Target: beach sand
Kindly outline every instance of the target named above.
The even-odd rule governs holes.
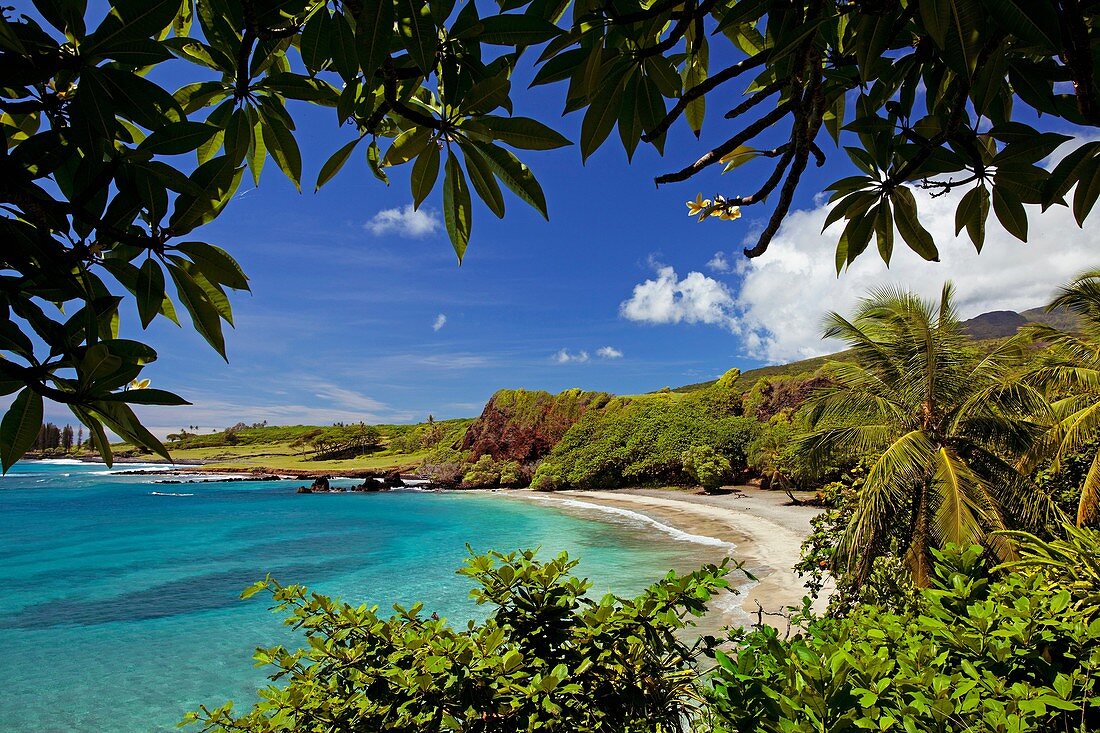
[[[739,625],[760,620],[783,631],[788,628],[785,618],[760,612],[780,612],[790,606],[802,606],[802,597],[808,594],[803,581],[792,569],[799,559],[801,544],[811,530],[810,520],[820,512],[820,508],[792,505],[784,493],[743,486],[726,493],[712,495],[685,490],[637,489],[601,491],[522,492],[526,499],[542,501],[568,500],[633,511],[690,535],[714,538],[730,544],[722,548],[700,545],[700,560],[711,562],[718,548],[740,562],[760,581],[743,590],[736,600],[740,607],[718,606],[725,623]],[[827,604],[829,588],[815,602],[815,609],[820,612]],[[737,585],[737,576],[730,576]],[[522,493],[510,492],[514,497]]]

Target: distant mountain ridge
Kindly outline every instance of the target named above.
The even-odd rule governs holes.
[[[963,322],[963,327],[972,338],[979,340],[1008,337],[1015,335],[1020,327],[1033,323],[1043,324],[1064,330],[1076,330],[1078,326],[1078,319],[1076,315],[1064,309],[1057,309],[1050,312],[1040,307],[1019,312],[1002,310],[984,313]]]

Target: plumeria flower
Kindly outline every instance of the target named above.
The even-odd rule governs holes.
[[[729,221],[739,219],[741,215],[740,207],[736,206],[727,206],[720,211],[719,218],[724,221]]]
[[[694,216],[699,215],[701,221],[708,216],[708,209],[712,204],[711,199],[703,199],[700,192],[695,200],[686,202],[689,211],[688,216]]]

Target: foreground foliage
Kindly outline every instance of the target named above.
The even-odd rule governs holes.
[[[1100,531],[1067,527],[1065,539],[1047,541],[1016,533],[1020,560],[993,568],[990,553],[978,546],[935,551],[931,585],[902,606],[887,599],[860,602],[842,613],[818,618],[805,609],[795,614],[787,635],[768,627],[731,630],[723,644],[708,636],[688,644],[687,628],[740,565],[709,566],[684,577],[671,573],[635,599],[587,598],[588,582],[570,575],[576,564],[563,554],[543,564],[529,552],[473,556],[460,573],[478,581],[472,597],[492,608],[485,622],[457,629],[415,606],[386,619],[375,608],[353,607],[268,578],[244,593],[270,592],[276,606],[309,639],[309,649],[293,652],[280,647],[258,650],[257,661],[274,666],[273,681],[253,710],[237,717],[231,705],[190,714],[186,720],[210,732],[339,731],[413,731],[651,733],[690,730],[747,733],[882,731],[1040,733],[1096,730],[1100,719]]]
[[[683,577],[671,572],[634,599],[586,597],[591,583],[571,575],[577,563],[564,554],[544,563],[527,551],[507,555],[495,552],[471,558],[459,573],[477,582],[472,598],[491,607],[486,621],[455,628],[440,618],[425,616],[420,604],[383,619],[374,608],[348,606],[295,586],[282,586],[269,578],[244,593],[271,592],[276,610],[290,614],[287,623],[302,631],[310,642],[308,650],[292,652],[279,647],[257,651],[256,661],[276,667],[271,679],[284,685],[262,691],[263,700],[244,716],[236,717],[231,705],[189,715],[187,720],[200,723],[205,731],[400,731],[430,733],[441,731],[499,732],[540,731],[617,733],[623,731],[682,731],[696,717],[699,694],[697,660],[707,641],[686,642],[681,632],[706,611],[706,601],[728,586],[727,576],[736,567],[711,565]]]
[[[962,732],[1087,731],[1100,725],[1100,615],[1081,606],[1100,591],[1096,574],[1088,582],[1066,583],[1058,571],[990,573],[981,548],[974,546],[964,551],[954,548],[936,555],[931,588],[921,591],[917,608],[904,614],[877,604],[864,604],[842,617],[808,619],[805,631],[783,640],[773,628],[734,634],[738,647],[730,654],[720,652],[709,704],[723,730],[758,733],[786,731],[911,731]],[[1072,562],[1095,561],[1100,552],[1100,535],[1093,533],[1079,540],[1064,557]],[[1030,555],[1043,554],[1041,542]]]

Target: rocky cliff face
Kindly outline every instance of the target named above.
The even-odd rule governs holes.
[[[462,448],[470,451],[470,459],[475,460],[482,455],[490,455],[496,460],[512,460],[524,463],[536,460],[548,454],[569,428],[589,410],[602,408],[616,397],[600,392],[586,392],[572,388],[555,396],[545,391],[502,390],[493,395],[480,416],[466,432]]]

